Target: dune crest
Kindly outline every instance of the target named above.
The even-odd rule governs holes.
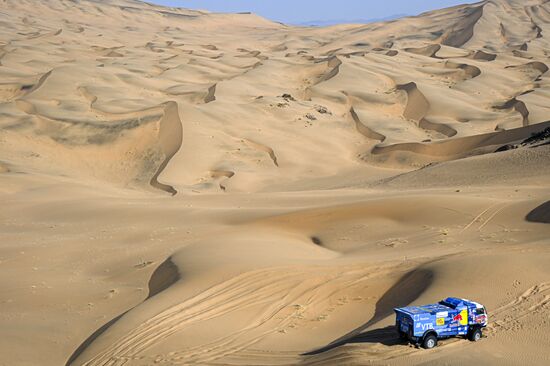
[[[157,180],[160,175],[171,159],[180,149],[183,141],[183,128],[182,123],[179,117],[178,108],[178,104],[175,102],[167,102],[164,107],[163,117],[161,119],[159,123],[159,143],[165,157],[154,175],[151,179],[150,184],[154,187],[165,191],[174,195],[178,192],[171,186],[161,183]]]

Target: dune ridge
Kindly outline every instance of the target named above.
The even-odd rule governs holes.
[[[466,8],[463,19],[453,25],[451,29],[441,36],[441,42],[442,44],[453,47],[461,47],[471,40],[474,35],[476,25],[483,15],[485,6],[488,2],[484,2],[480,5]]]
[[[403,117],[414,121],[419,122],[426,116],[430,107],[429,102],[419,89],[416,83],[410,81],[410,83],[399,85],[397,85],[396,89],[405,91],[407,94],[407,103],[403,112]]]
[[[171,186],[159,182],[158,178],[171,159],[181,148],[183,139],[183,129],[182,124],[179,118],[178,105],[176,102],[169,102],[165,104],[163,116],[159,123],[159,142],[163,153],[165,157],[150,181],[150,184],[154,187],[165,191],[174,195],[178,192]]]
[[[382,143],[386,138],[385,136],[374,131],[366,126],[362,123],[354,109],[353,110],[353,106],[350,110],[350,114],[352,118],[355,123],[357,130],[363,135],[368,138],[378,140]]]
[[[373,154],[382,154],[394,151],[407,151],[425,155],[453,158],[457,158],[457,156],[466,156],[472,154],[472,150],[488,147],[494,147],[520,141],[532,135],[532,134],[543,130],[550,125],[550,121],[532,126],[521,127],[516,129],[499,131],[487,134],[469,137],[457,138],[436,143],[412,144],[400,144],[384,146],[377,146],[372,150]]]

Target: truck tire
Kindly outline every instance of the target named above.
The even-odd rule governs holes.
[[[479,341],[482,337],[482,332],[480,328],[475,328],[471,330],[468,337],[470,341],[475,342]]]
[[[397,332],[399,333],[399,338],[403,340],[406,340],[408,337],[407,333],[401,331]]]
[[[435,335],[431,334],[428,334],[424,339],[422,343],[422,347],[426,349],[431,349],[437,346],[437,338]]]

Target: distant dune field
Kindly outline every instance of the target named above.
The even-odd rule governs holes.
[[[488,0],[384,22],[316,27],[287,26],[250,14],[220,14],[158,6],[134,0],[0,0],[0,365],[133,365],[548,365],[550,345],[550,2],[542,0]],[[429,352],[400,342],[393,327],[393,307],[439,301],[448,296],[465,297],[485,304],[489,313],[489,324],[480,343],[450,338]]]

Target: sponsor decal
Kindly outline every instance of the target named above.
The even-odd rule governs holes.
[[[462,315],[462,320],[458,322],[462,325],[467,325],[468,323],[468,311],[467,309],[463,309],[460,314]]]
[[[448,317],[448,312],[446,311],[442,312],[437,312],[436,315],[437,318],[444,318]]]
[[[453,317],[453,321],[458,321],[459,324],[463,325],[467,325],[468,322],[467,317],[467,310],[465,309],[458,314]]]
[[[420,328],[424,331],[431,329],[433,329],[433,324],[429,323],[425,324],[420,324],[420,323],[416,325],[416,328]]]
[[[442,326],[445,325],[445,318],[438,318],[436,319],[436,323],[438,326]]]
[[[416,314],[412,316],[414,317],[413,318],[414,322],[423,321],[430,321],[431,319],[432,318],[428,315],[429,316],[424,315]]]

